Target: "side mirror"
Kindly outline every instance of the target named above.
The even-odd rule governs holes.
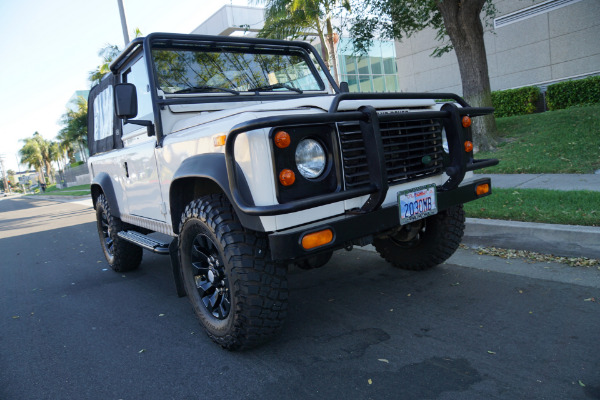
[[[349,87],[348,82],[342,81],[339,86],[340,88],[340,92],[343,93],[349,93]]]
[[[123,83],[115,85],[114,96],[115,107],[117,116],[122,119],[127,119],[134,118],[138,115],[137,100],[137,96],[136,87],[130,83]]]

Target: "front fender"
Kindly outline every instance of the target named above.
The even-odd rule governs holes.
[[[232,200],[224,153],[208,153],[193,156],[183,161],[175,173],[169,191],[172,224],[174,231],[178,227],[181,214],[188,203],[201,196],[216,193],[224,193],[232,205],[240,221],[244,227],[257,231],[265,231],[259,217],[248,216],[239,209]],[[238,182],[242,195],[247,202],[254,203],[249,187],[242,172],[238,166]]]

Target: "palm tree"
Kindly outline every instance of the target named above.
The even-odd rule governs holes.
[[[335,80],[339,85],[339,80],[335,47],[335,35],[332,19],[344,10],[350,11],[350,0],[255,0],[259,3],[265,4],[265,24],[259,33],[260,37],[284,39],[290,39],[305,38],[313,33],[317,35],[320,41],[324,60],[328,68],[333,68],[333,75]]]
[[[77,100],[77,111],[69,110],[62,116],[62,123],[64,126],[59,132],[57,138],[64,149],[67,149],[69,145],[72,147],[78,147],[85,161],[87,160],[85,152],[85,148],[87,147],[87,109],[88,107],[87,100],[80,96]]]
[[[89,79],[92,84],[92,86],[99,83],[104,76],[110,72],[110,65],[112,62],[119,54],[122,50],[118,46],[107,43],[104,48],[100,49],[98,56],[102,58],[102,63],[94,70],[89,72]],[[134,34],[135,38],[142,36],[142,34],[138,27],[136,28]]]
[[[110,65],[116,56],[121,52],[120,48],[116,45],[108,44],[98,52],[98,56],[100,56],[103,60],[101,64],[94,70],[89,72],[89,79],[92,85],[98,84],[104,76],[110,72]]]
[[[28,168],[33,168],[37,171],[38,175],[38,179],[40,183],[45,182],[43,171],[44,162],[41,149],[40,150],[39,141],[35,139],[35,136],[40,134],[37,132],[35,132],[34,137],[30,138],[22,139],[24,141],[24,145],[19,151],[21,158],[20,163],[28,166]]]

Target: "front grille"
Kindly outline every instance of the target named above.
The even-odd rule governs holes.
[[[407,182],[442,173],[442,121],[435,119],[424,119],[422,120],[380,122],[380,130],[384,147],[385,161],[389,185]],[[346,188],[353,188],[369,184],[371,179],[369,175],[366,152],[359,123],[338,123],[342,153],[344,175]]]

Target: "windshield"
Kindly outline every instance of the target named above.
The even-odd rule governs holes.
[[[219,93],[223,95],[235,95],[245,92],[283,92],[302,93],[306,91],[321,91],[325,89],[318,66],[313,63],[306,52],[301,49],[259,47],[223,46],[204,46],[192,47],[183,48],[153,47],[152,54],[158,82],[158,88],[167,94],[186,93]]]

